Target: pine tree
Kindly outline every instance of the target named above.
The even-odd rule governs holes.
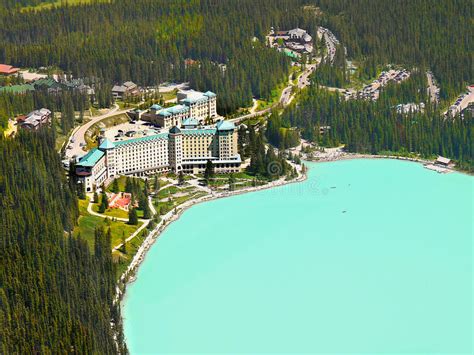
[[[117,193],[120,191],[118,181],[118,179],[114,179],[113,181],[112,188],[111,187],[112,192]]]
[[[154,185],[154,189],[156,196],[159,192],[160,188],[160,183],[157,175],[155,175],[154,180],[153,187]]]
[[[213,164],[211,160],[208,160],[206,164],[206,166],[204,174],[204,179],[207,185],[208,184],[211,182],[214,177],[215,173],[214,172],[214,168]]]
[[[101,204],[100,204],[98,212],[100,213],[104,213],[107,210],[108,206],[108,198],[105,192],[103,192],[101,196]]]
[[[125,234],[123,231],[122,234],[121,240],[122,246],[121,248],[123,253],[126,254],[127,254],[127,243],[126,239]]]
[[[138,225],[138,218],[137,213],[135,208],[130,208],[129,213],[129,219],[128,224],[133,225]]]
[[[235,190],[235,186],[236,180],[234,174],[230,174],[228,181],[229,191],[233,191]]]
[[[178,183],[179,185],[183,185],[185,183],[185,179],[183,171],[179,171],[178,178]]]
[[[125,192],[129,193],[133,193],[134,192],[134,188],[133,183],[130,177],[127,176],[126,181],[125,188]]]

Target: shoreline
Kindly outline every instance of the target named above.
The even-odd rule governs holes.
[[[314,157],[311,159],[306,158],[301,160],[313,163],[320,163],[341,161],[345,160],[362,159],[381,159],[400,160],[412,162],[422,164],[426,169],[428,165],[432,165],[433,161],[420,158],[414,158],[402,156],[388,155],[374,155],[370,154],[350,153],[343,153],[337,156],[323,157],[318,159],[318,157]],[[462,170],[457,169],[452,167],[444,168],[446,170],[443,172],[436,172],[441,173],[459,173],[471,176],[474,176],[474,174],[468,171]]]
[[[180,206],[176,206],[176,212],[173,210],[164,215],[163,218],[152,231],[150,231],[145,239],[138,249],[126,271],[120,277],[116,285],[116,295],[113,303],[122,301],[125,294],[127,285],[135,281],[137,272],[140,266],[145,259],[148,251],[170,224],[178,220],[185,211],[198,204],[215,200],[268,189],[305,181],[307,178],[307,173],[302,174],[300,169],[297,177],[291,180],[280,179],[261,186],[249,187],[234,191],[230,191],[218,192],[187,201]]]
[[[305,181],[307,178],[307,173],[303,174],[299,169],[298,177],[291,180],[280,179],[261,186],[243,188],[242,190],[232,191],[218,192],[195,199],[187,201],[180,206],[176,206],[176,212],[173,210],[164,215],[163,218],[152,231],[150,231],[145,239],[138,249],[126,271],[120,277],[116,285],[116,296],[114,302],[122,300],[126,290],[126,286],[136,280],[136,274],[148,251],[155,242],[172,222],[177,221],[186,210],[198,204],[215,200],[268,189]],[[322,157],[319,159],[302,159],[303,162],[316,163],[323,163],[347,160],[364,159],[387,159],[408,161],[425,165],[433,162],[424,159],[399,156],[363,154],[353,153],[342,153],[334,156]],[[449,172],[461,172],[451,168]]]
[[[122,302],[125,297],[128,284],[132,283],[137,279],[136,275],[141,265],[144,261],[149,250],[171,223],[178,221],[182,214],[188,209],[198,204],[220,199],[273,188],[303,182],[308,179],[308,169],[304,174],[301,167],[298,171],[298,177],[291,180],[280,179],[261,186],[243,188],[242,190],[218,192],[195,199],[187,201],[176,208],[176,214],[174,210],[167,213],[152,231],[150,231],[138,249],[126,271],[120,277],[116,283],[116,293],[113,303]],[[361,159],[383,159],[402,160],[425,165],[433,162],[423,159],[398,156],[374,155],[369,154],[343,153],[339,155],[330,157],[324,157],[318,160],[302,159],[302,167],[304,163],[322,163]],[[451,168],[451,172],[460,172]],[[120,317],[123,319],[123,315],[121,311]]]
[[[342,160],[363,159],[384,159],[401,160],[414,162],[424,164],[430,164],[433,162],[431,161],[419,158],[413,158],[401,156],[385,155],[362,154],[358,153],[341,153],[340,155],[327,157],[322,157],[319,159],[315,158],[309,159],[305,159],[306,161],[314,163],[323,162],[333,162]]]

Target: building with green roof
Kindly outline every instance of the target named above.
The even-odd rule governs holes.
[[[211,161],[217,173],[232,173],[241,171],[241,158],[238,153],[237,140],[237,130],[234,124],[228,121],[221,121],[212,126],[198,126],[196,119],[186,119],[187,128],[180,128],[176,125],[166,132],[142,136],[113,142],[106,138],[102,140],[98,148],[92,149],[76,163],[76,174],[85,186],[86,191],[92,191],[103,183],[110,181],[116,176],[125,175],[144,176],[172,171],[176,173],[180,171],[189,174],[198,174],[204,172],[207,162]],[[190,124],[195,128],[189,128]]]

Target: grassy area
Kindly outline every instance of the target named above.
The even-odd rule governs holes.
[[[153,204],[159,213],[164,214],[170,211],[174,208],[189,200],[193,198],[198,198],[208,194],[202,191],[197,191],[194,187],[190,187],[185,189],[177,191],[180,192],[186,192],[186,194],[178,197],[171,195],[171,201],[167,193],[159,197],[158,199],[156,198],[153,199]]]
[[[245,172],[241,172],[237,173],[233,173],[234,178],[239,179],[252,179],[255,177],[250,175]],[[218,178],[229,178],[230,174],[216,174],[215,177]]]
[[[20,11],[24,12],[31,11],[39,11],[52,9],[53,7],[70,6],[75,6],[82,5],[94,2],[111,2],[111,0],[58,0],[53,2],[49,1],[44,1],[34,6],[26,6],[21,8]]]
[[[128,219],[128,212],[124,210],[116,208],[108,208],[103,214],[112,218],[114,217],[117,218],[123,218]],[[92,210],[97,213],[99,213],[99,204],[95,204],[95,202],[92,206]]]
[[[120,176],[118,179],[119,192],[125,192],[126,181],[127,177],[126,176]],[[143,189],[145,184],[144,180],[139,178],[132,177],[128,177],[130,179],[138,181],[139,185],[140,185],[140,189]],[[111,190],[113,186],[113,185],[111,182],[107,188],[108,193],[113,191]]]
[[[115,221],[91,215],[87,211],[87,206],[89,202],[89,198],[85,200],[79,200],[79,206],[80,216],[78,221],[78,225],[74,228],[73,235],[76,236],[80,234],[83,239],[86,240],[92,251],[94,247],[94,235],[96,227],[103,226],[106,230],[110,227],[112,236],[112,246],[120,244],[122,237],[122,232],[127,238],[132,234],[140,227],[141,223],[136,226],[132,226],[120,221]]]
[[[146,230],[145,233],[141,233],[131,240],[126,243],[126,251],[124,254],[123,250],[118,250],[114,251],[112,255],[113,259],[116,264],[117,268],[117,279],[125,272],[132,260],[134,256],[143,242],[146,236]]]
[[[158,197],[161,199],[167,198],[171,195],[176,193],[177,191],[178,193],[178,188],[175,186],[172,186],[168,187],[159,191]]]
[[[293,80],[292,78],[291,82],[293,85],[297,85],[298,81],[298,78],[303,72],[302,68],[298,66],[293,66],[291,69],[291,73]]]
[[[258,104],[257,107],[257,111],[260,111],[270,107],[271,106],[279,101],[280,98],[282,93],[286,86],[286,83],[283,83],[271,91],[270,98],[266,100],[262,99],[257,100]]]
[[[178,90],[174,90],[170,92],[160,92],[159,95],[162,100],[165,101],[171,100],[176,98]]]

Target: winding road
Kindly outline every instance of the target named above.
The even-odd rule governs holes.
[[[244,120],[260,116],[270,112],[278,105],[287,106],[293,100],[292,90],[294,86],[291,82],[282,92],[280,98],[278,102],[265,109],[252,113],[251,113],[228,120],[234,123],[238,123]],[[297,86],[300,90],[304,88],[310,84],[309,80],[309,76],[313,73],[318,64],[307,64],[302,74],[298,77]]]
[[[69,160],[75,156],[79,157],[87,153],[81,148],[86,145],[85,134],[89,128],[93,126],[96,123],[106,118],[117,115],[125,113],[130,109],[123,110],[119,110],[119,106],[114,103],[114,107],[104,114],[94,117],[89,121],[83,125],[76,127],[70,137],[65,146],[71,146],[71,149],[66,149],[65,154]]]
[[[94,117],[89,121],[83,125],[75,128],[69,139],[66,143],[66,147],[72,147],[65,150],[65,157],[70,160],[74,157],[80,157],[86,154],[82,147],[86,146],[85,135],[89,128],[98,122],[109,117],[125,113],[130,109],[120,110],[117,104],[114,104],[114,107],[104,114]],[[265,109],[259,111],[255,111],[248,114],[228,120],[235,123],[238,123],[246,119],[260,116],[270,112],[278,105],[287,106],[293,100],[292,90],[294,86],[290,80],[289,84],[282,92],[278,102]],[[316,64],[307,64],[302,74],[298,77],[297,86],[300,90],[309,85],[309,77],[317,66],[317,62]]]

